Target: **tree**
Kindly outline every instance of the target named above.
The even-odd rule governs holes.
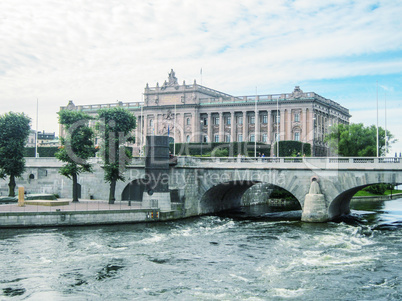
[[[94,156],[96,151],[94,145],[94,133],[92,129],[88,127],[88,121],[93,118],[87,114],[80,111],[75,111],[63,110],[58,112],[59,118],[59,123],[64,126],[67,132],[66,137],[61,137],[61,146],[59,150],[55,155],[60,161],[67,162],[59,171],[62,175],[72,179],[73,183],[73,202],[78,202],[78,175],[84,172],[92,172],[92,167],[87,161],[89,158]]]
[[[0,178],[10,177],[8,187],[9,185],[9,197],[15,197],[15,186],[16,188],[15,178],[21,176],[25,169],[24,148],[28,138],[30,130],[30,123],[31,119],[23,113],[18,113],[10,112],[0,116]]]
[[[376,147],[377,128],[373,125],[366,127],[361,123],[357,124],[338,124],[330,127],[329,132],[325,138],[325,140],[328,144],[331,153],[347,157],[370,157],[377,156]],[[385,130],[379,126],[379,155],[381,156],[386,155],[385,144]],[[391,133],[387,130],[388,146],[396,141]]]
[[[126,149],[125,144],[127,142],[134,142],[134,137],[130,134],[136,127],[136,118],[128,111],[122,108],[117,107],[110,109],[102,109],[98,111],[98,117],[100,121],[97,126],[97,128],[103,138],[103,143],[101,151],[103,162],[103,168],[105,173],[104,177],[105,181],[110,183],[109,204],[113,204],[115,200],[115,192],[116,182],[120,180],[125,181],[124,174],[127,165],[131,159],[131,153]]]

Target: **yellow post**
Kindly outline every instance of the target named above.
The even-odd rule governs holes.
[[[23,207],[25,206],[24,197],[24,187],[19,187],[18,190],[18,205],[19,207]]]

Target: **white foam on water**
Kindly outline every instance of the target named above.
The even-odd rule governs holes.
[[[155,233],[150,236],[152,237],[148,237],[143,239],[139,241],[139,243],[144,244],[154,244],[163,241],[167,239],[167,236],[164,234]]]
[[[274,296],[285,298],[293,298],[302,296],[306,290],[304,289],[298,288],[300,289],[294,289],[278,288],[274,288]]]
[[[229,274],[231,277],[245,282],[250,282],[250,280],[244,277],[233,274]]]

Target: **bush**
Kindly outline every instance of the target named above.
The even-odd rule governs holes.
[[[207,142],[205,143],[176,143],[176,155],[191,156],[201,156],[201,152],[204,157],[207,153],[210,157],[211,153],[215,156],[224,156],[235,157],[239,154],[254,157],[254,142],[235,142],[229,143]],[[270,155],[270,145],[262,143],[257,143],[257,153],[264,153],[266,157]],[[174,146],[172,142],[169,146],[170,153],[171,151],[172,155]]]
[[[58,147],[54,146],[55,147],[38,147],[38,151],[39,157],[55,157],[55,153],[58,151]],[[26,147],[24,150],[24,157],[35,157],[35,147]]]
[[[389,184],[375,184],[364,188],[363,190],[376,195],[384,195],[385,192],[388,188],[389,190]]]
[[[301,157],[304,154],[306,156],[311,156],[311,145],[308,143],[303,143],[299,141],[279,141],[279,153],[280,157],[296,157],[299,152]],[[274,149],[274,153],[277,157],[277,147],[275,142]]]

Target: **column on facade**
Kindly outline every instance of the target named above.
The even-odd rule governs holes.
[[[267,110],[267,123],[268,121],[267,126],[267,142],[268,144],[272,144],[271,133],[272,133],[271,122],[272,122],[271,119],[271,114],[272,114],[271,110]]]
[[[234,111],[232,111],[230,112],[231,120],[231,133],[230,142],[232,142],[236,141],[235,136],[235,130],[237,126],[235,119],[235,115]]]
[[[159,125],[158,127],[160,114],[157,114],[157,112],[154,116],[154,120],[153,124],[154,132],[155,135],[159,135]],[[162,135],[165,133],[160,133]],[[163,114],[161,117],[163,118]]]
[[[200,122],[198,121],[199,119],[198,112],[195,110],[196,111],[192,112],[192,125],[190,141],[193,142],[200,142],[200,137],[199,133],[200,129]],[[184,119],[184,116],[183,117]],[[185,120],[184,121],[185,123]]]
[[[281,109],[283,110],[280,110],[280,141],[286,140],[285,139],[285,110]]]
[[[246,141],[246,128],[248,127],[247,118],[247,111],[243,111],[242,114],[243,112],[243,123],[242,132],[243,138],[243,142]]]
[[[258,109],[255,113],[255,141],[259,142],[260,141],[262,140],[259,137],[261,136],[260,129],[260,115]]]
[[[213,132],[212,115],[212,113],[208,113],[208,124],[207,128],[208,142],[212,142],[213,136],[212,138]]]
[[[185,133],[187,125],[186,123],[184,111],[181,117],[181,123],[179,122],[179,118],[176,119],[176,134],[178,134],[180,129],[181,132],[181,142],[183,143],[187,142],[186,139],[186,135]],[[176,114],[179,116],[180,116],[180,114]]]
[[[139,135],[140,131],[140,127],[139,124],[140,120],[139,115],[135,115],[137,125],[135,131],[135,137],[136,137],[135,141],[135,145],[140,145],[140,138],[139,140],[140,134]]]
[[[285,139],[286,140],[294,140],[294,137],[292,135],[292,115],[291,110],[286,110],[287,120],[287,133]]]
[[[143,118],[144,118],[143,127],[143,145],[145,145],[146,139],[147,134],[148,136],[148,117],[146,113],[144,113]]]
[[[224,142],[224,123],[223,112],[219,112],[219,133],[218,131],[219,138],[219,142]]]
[[[312,142],[313,144],[314,134],[314,112],[312,109],[311,111],[307,109],[306,111],[307,119],[308,117],[309,128],[308,135],[309,133],[308,140]]]
[[[306,109],[302,109],[302,118],[303,122],[302,131],[302,136],[301,138],[303,142],[307,142],[308,137],[309,133],[309,130],[307,124],[308,118]]]

